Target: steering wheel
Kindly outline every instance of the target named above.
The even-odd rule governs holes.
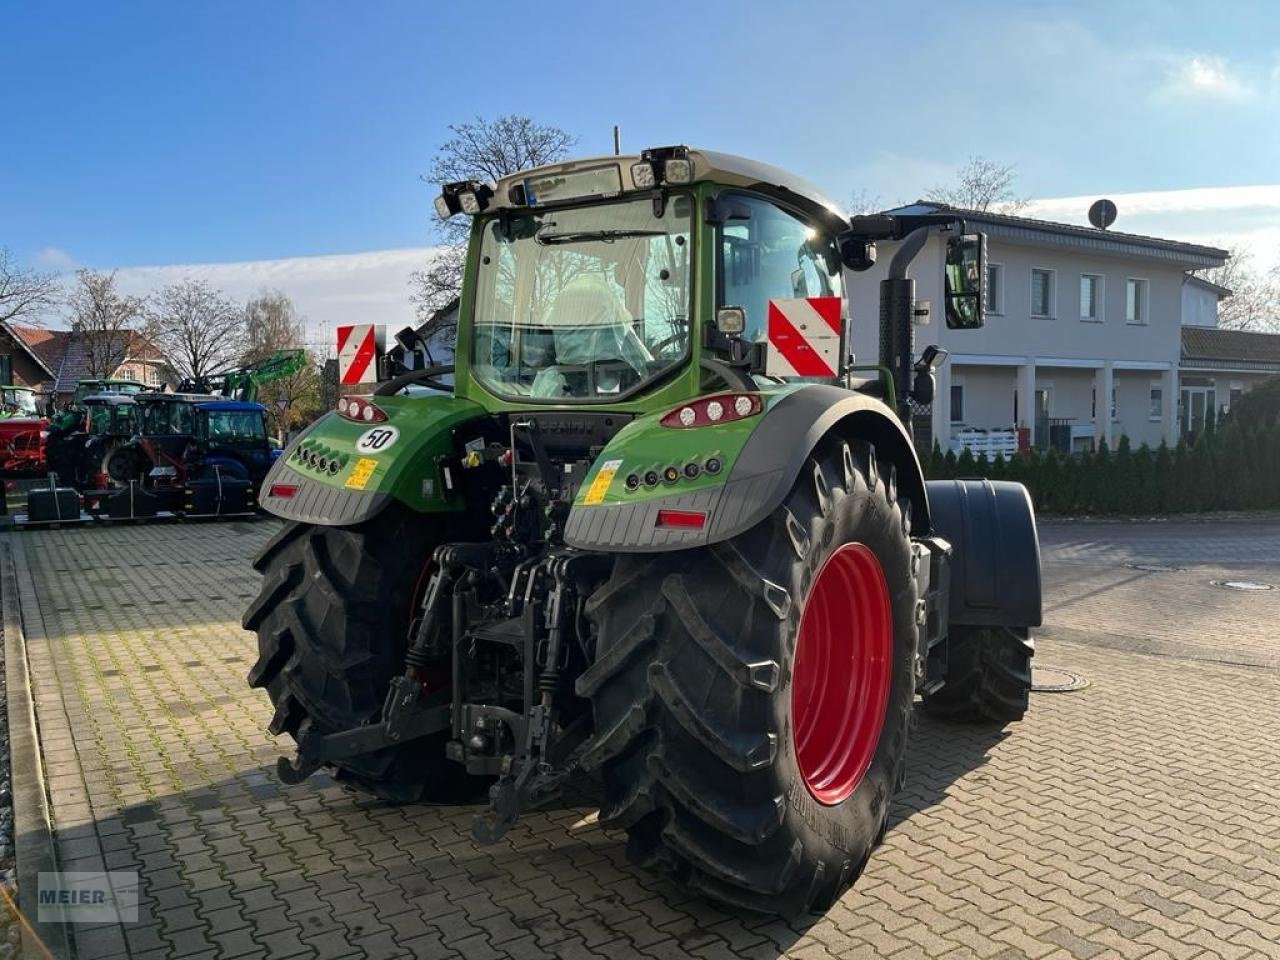
[[[668,336],[648,348],[655,358],[661,355],[668,346],[675,345],[679,345],[683,347],[683,343],[687,340],[687,333],[682,332]]]

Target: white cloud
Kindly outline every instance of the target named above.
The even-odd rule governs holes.
[[[1234,71],[1224,58],[1216,56],[1191,56],[1176,63],[1170,68],[1164,84],[1157,92],[1160,96],[1178,99],[1193,98],[1232,102],[1242,102],[1254,99],[1257,95],[1256,89]]]
[[[40,268],[60,273],[69,272],[76,269],[79,265],[73,256],[64,250],[54,246],[45,246],[38,251],[34,258],[35,264]]]
[[[335,337],[334,327],[350,323],[386,323],[390,334],[415,320],[413,306],[410,302],[409,274],[426,266],[434,255],[434,248],[406,248],[346,254],[226,263],[125,267],[118,269],[117,278],[122,291],[141,296],[184,277],[200,277],[234,299],[245,301],[264,289],[279,289],[291,297],[300,314],[306,317],[312,347],[323,351]]]
[[[1101,193],[1083,196],[1045,198],[1031,201],[1022,212],[1026,216],[1087,225],[1087,209],[1097,198],[1105,196],[1114,201],[1119,209],[1113,230],[1218,246],[1239,247],[1249,250],[1257,267],[1265,268],[1280,262],[1280,184],[1121,193]]]

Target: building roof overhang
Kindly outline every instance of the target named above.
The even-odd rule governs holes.
[[[1083,254],[1097,254],[1159,261],[1186,270],[1221,266],[1230,255],[1228,251],[1217,248],[1158,238],[986,211],[970,210],[940,203],[921,201],[887,212],[921,214],[935,212],[954,213],[963,217],[969,224],[978,225],[989,238],[1033,246],[1048,246]]]

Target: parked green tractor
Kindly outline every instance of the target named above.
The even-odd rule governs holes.
[[[280,778],[293,784],[324,766],[350,785],[390,801],[468,799],[486,785],[490,807],[474,821],[478,841],[498,839],[523,811],[550,801],[578,771],[597,771],[604,786],[599,822],[628,832],[628,856],[721,902],[774,913],[826,908],[858,875],[887,828],[891,798],[901,782],[913,704],[958,721],[1016,721],[1027,708],[1032,640],[1041,612],[1038,540],[1029,499],[1021,485],[980,481],[925,482],[904,421],[911,407],[931,401],[938,348],[915,355],[913,258],[932,233],[946,237],[944,314],[950,327],[983,323],[984,240],[950,215],[845,217],[812,187],[779,169],[724,154],[674,147],[547,166],[498,181],[447,184],[435,205],[440,215],[472,217],[459,317],[456,367],[429,367],[383,382],[370,397],[348,397],[289,446],[264,483],[262,506],[289,521],[256,559],[264,584],[243,623],[258,634],[260,656],[248,679],[274,702],[270,732],[294,737],[298,755],[279,761]],[[851,366],[844,279],[874,266],[877,242],[895,249],[881,288],[879,367]],[[445,394],[403,393],[418,384]]]

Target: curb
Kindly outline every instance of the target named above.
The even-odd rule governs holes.
[[[17,576],[15,552],[25,560],[21,545],[13,542],[14,533],[0,534],[0,614],[3,618],[12,790],[14,810],[14,836],[19,908],[22,916],[22,952],[24,956],[51,956],[60,960],[71,956],[66,924],[38,922],[37,874],[58,869],[30,677]]]

